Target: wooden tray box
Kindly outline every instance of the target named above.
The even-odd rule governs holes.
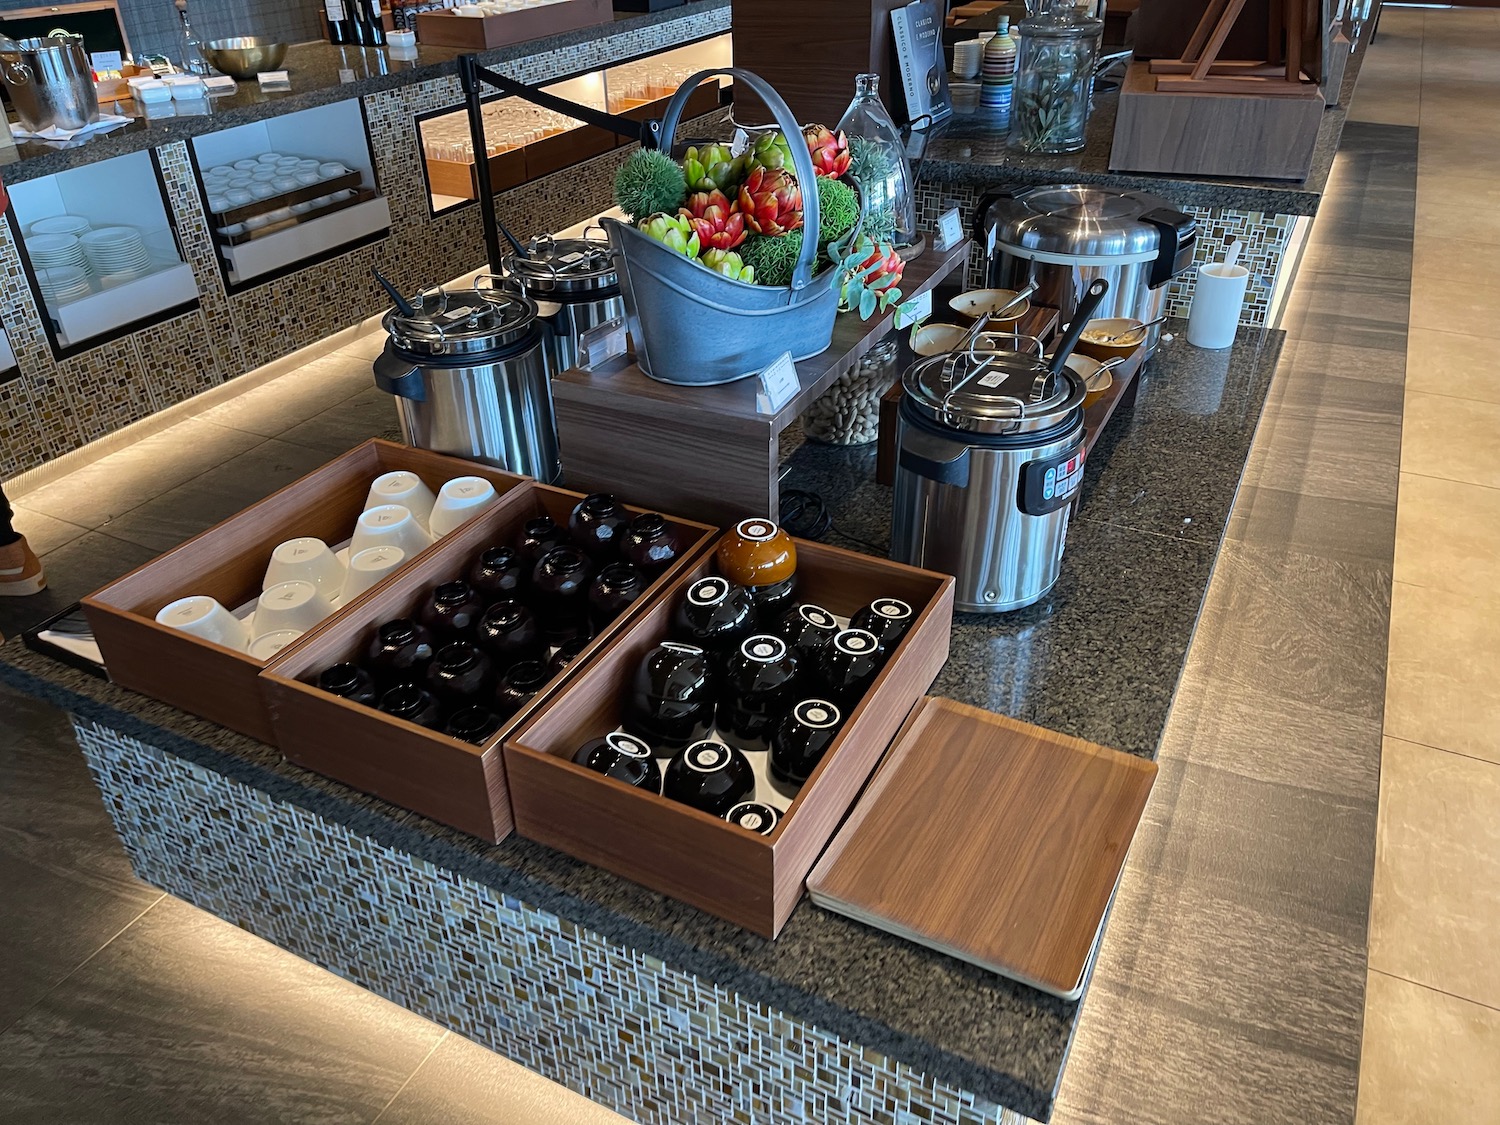
[[[500,743],[619,635],[646,605],[717,540],[717,528],[670,517],[684,551],[679,559],[652,584],[631,610],[602,631],[566,670],[549,682],[530,705],[505,725],[483,746],[467,743],[319,690],[310,682],[325,668],[345,660],[357,660],[377,624],[412,614],[435,585],[461,575],[484,546],[517,542],[525,521],[546,514],[564,526],[583,494],[528,482],[424,553],[415,564],[400,572],[308,640],[278,655],[258,682],[284,756],[294,763],[491,842],[498,842],[511,832],[512,820]]]
[[[762,837],[682,804],[620,783],[571,762],[571,756],[584,742],[617,728],[622,698],[642,657],[668,635],[670,617],[692,581],[717,571],[710,554],[686,571],[550,704],[504,742],[504,752],[517,833],[769,937],[776,937],[802,895],[804,879],[905,719],[947,660],[952,614],[953,578],[813,542],[797,541],[799,596],[847,617],[878,596],[897,596],[917,609],[917,620],[771,836]]]
[[[434,193],[469,199],[477,199],[477,181],[474,164],[467,161],[450,161],[425,158],[429,184]],[[522,149],[516,148],[501,152],[488,158],[492,189],[497,192],[518,186],[526,182],[527,178],[525,155]]]
[[[615,134],[596,126],[581,125],[527,144],[521,151],[524,157],[527,180],[534,180],[611,151],[615,142]]]
[[[422,13],[416,16],[415,30],[419,44],[454,47],[470,50],[485,50],[611,22],[614,18],[611,0],[562,0],[547,5],[480,17],[459,16],[450,10]]]
[[[298,536],[316,536],[334,545],[350,537],[374,477],[401,469],[416,472],[434,492],[453,477],[475,474],[491,481],[504,494],[529,480],[488,466],[376,439],[367,442],[83,599],[83,607],[113,682],[273,745],[274,731],[256,683],[264,662],[155,622],[161,607],[181,597],[205,593],[232,610],[258,596],[271,552],[278,544]],[[341,608],[324,626],[358,604],[359,600]]]

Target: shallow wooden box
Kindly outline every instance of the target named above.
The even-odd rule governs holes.
[[[334,546],[350,537],[372,481],[383,473],[399,470],[415,471],[434,492],[456,476],[473,475],[488,479],[504,494],[529,479],[449,456],[372,439],[83,599],[83,607],[113,682],[273,745],[275,735],[256,682],[265,662],[155,622],[161,607],[183,596],[207,594],[232,610],[258,597],[272,550],[280,543],[299,536],[316,536]],[[359,603],[359,598],[348,607],[341,607],[325,625]]]
[[[434,193],[469,199],[477,199],[477,179],[474,162],[468,161],[453,161],[425,158],[429,185]],[[497,192],[518,186],[527,181],[525,154],[521,148],[507,149],[488,158],[492,190]]]
[[[491,544],[515,544],[527,519],[546,514],[564,526],[583,494],[528,482],[475,519],[445,537],[414,564],[358,602],[338,620],[271,662],[259,682],[282,752],[289,761],[489,841],[498,842],[511,832],[512,819],[500,744],[626,628],[635,615],[717,540],[717,528],[667,516],[677,531],[683,554],[623,616],[601,631],[570,666],[548,683],[526,709],[502,726],[484,746],[468,743],[319,690],[311,681],[329,665],[358,658],[377,624],[412,615],[435,584],[461,576],[481,549]]]
[[[614,18],[611,0],[562,0],[543,6],[479,17],[460,16],[449,10],[417,14],[415,30],[419,43],[431,46],[445,46],[476,50],[484,50],[611,22]]]
[[[618,727],[622,700],[641,658],[669,634],[670,617],[692,580],[717,571],[711,554],[683,574],[551,703],[505,741],[504,752],[517,833],[774,939],[802,895],[803,881],[915,703],[922,697],[947,659],[952,616],[953,578],[813,542],[798,541],[799,599],[815,602],[846,618],[880,595],[902,598],[917,610],[918,618],[770,837],[763,837],[682,804],[620,783],[571,762],[571,756],[583,743]]]

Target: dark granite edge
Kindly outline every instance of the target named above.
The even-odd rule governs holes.
[[[1041,185],[1070,182],[1108,185],[1160,195],[1175,204],[1310,217],[1317,212],[1348,117],[1348,106],[1373,35],[1373,15],[1348,61],[1341,82],[1339,104],[1326,109],[1319,127],[1310,174],[1301,183],[1110,171],[1106,169],[1081,169],[1074,162],[1080,154],[1056,157],[1009,154],[1000,162],[985,162],[953,156],[931,156],[922,161],[921,182],[950,183],[987,188],[1008,185]],[[1094,112],[1109,119],[1107,143],[1112,143],[1114,114],[1118,103],[1117,94],[1110,94]],[[960,141],[936,142],[939,152]],[[1108,148],[1103,153],[1107,165]]]
[[[497,847],[285,762],[270,746],[179,712],[183,726],[198,728],[231,748],[222,749],[154,723],[128,708],[172,709],[87,674],[53,662],[12,642],[0,647],[0,683],[51,703],[80,718],[93,721],[350,829],[371,839],[468,878],[761,1003],[905,1063],[927,1077],[946,1082],[1037,1120],[1049,1118],[1066,1048],[1076,1024],[1076,1005],[1070,1005],[1056,1064],[1044,1067],[1053,1076],[1045,1086],[991,1067],[814,994],[613,909],[571,894],[490,855],[501,847],[525,853],[523,860],[558,871],[588,866],[514,835]],[[870,964],[879,965],[879,950],[898,942],[900,953],[949,963],[946,957],[832,914],[816,911],[846,940],[871,942]],[[656,899],[668,913],[688,914],[700,924],[733,929],[742,942],[761,943],[761,939],[597,869],[587,869],[627,888],[647,907]],[[987,987],[1020,988],[983,972],[975,978]],[[798,912],[816,909],[804,899]],[[40,670],[56,671],[49,679]]]
[[[49,176],[65,170],[282,115],[456,75],[460,49],[420,46],[420,51],[441,57],[387,74],[362,77],[347,83],[335,83],[294,90],[273,99],[223,108],[210,114],[157,120],[144,129],[123,128],[98,135],[77,146],[29,155],[0,167],[0,175],[10,184]],[[660,11],[622,15],[611,22],[475,53],[481,64],[497,70],[507,62],[588,42],[600,41],[729,6],[732,0],[688,0],[684,5]],[[340,49],[321,41],[292,45],[292,63],[299,53],[324,49],[332,55]]]

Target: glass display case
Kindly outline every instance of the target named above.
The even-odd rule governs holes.
[[[231,293],[387,235],[391,226],[388,202],[378,189],[368,131],[359,99],[349,99],[193,138],[190,147],[199,187],[226,282]]]
[[[497,191],[515,187],[631,142],[561,113],[537,107],[520,98],[503,96],[484,103],[485,134],[492,187]],[[661,116],[668,100],[685,78],[698,71],[732,66],[731,35],[725,34],[544,86],[544,90],[579,104],[638,119]],[[460,107],[417,119],[433,214],[445,211],[477,198],[473,148],[466,114]],[[695,93],[684,115],[684,120],[712,111],[720,102],[720,87],[706,85]]]
[[[8,186],[12,205],[9,215],[22,250],[23,262],[55,352],[62,358],[82,347],[196,307],[199,294],[191,267],[185,262],[164,196],[163,186],[153,152],[138,152]]]

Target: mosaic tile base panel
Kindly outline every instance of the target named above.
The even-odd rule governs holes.
[[[1252,272],[1239,324],[1257,327],[1267,324],[1269,317],[1272,292],[1296,221],[1296,216],[1189,206],[1184,210],[1197,220],[1199,231],[1193,265],[1219,260],[1235,238],[1245,242],[1240,261]],[[955,205],[959,207],[967,230],[972,225],[982,192],[970,185],[922,181],[917,190],[918,227],[933,230],[938,216]],[[1172,317],[1186,317],[1190,308],[1196,273],[1190,269],[1169,286],[1166,310]],[[971,255],[967,277],[970,284],[977,287],[984,283],[984,257],[977,246]]]
[[[59,361],[47,341],[9,224],[0,222],[0,315],[16,353],[21,376],[0,386],[0,480],[14,477],[134,421],[316,342],[388,306],[369,271],[375,265],[408,292],[481,267],[484,256],[478,209],[470,206],[436,218],[430,214],[414,119],[417,114],[456,107],[463,101],[457,77],[451,76],[368,95],[364,100],[377,181],[388,200],[394,223],[388,236],[287,276],[230,295],[226,290],[184,140],[167,143],[154,150],[184,258],[193,266],[201,309]],[[569,226],[609,205],[613,172],[630,150],[624,148],[497,196],[501,219],[522,238]],[[527,57],[501,67],[512,76],[531,83],[588,70],[729,30],[730,8],[724,7],[622,32],[606,32],[597,40]]]
[[[300,808],[97,723],[74,718],[75,733],[138,877],[477,1042],[632,1119],[649,1125],[849,1123],[888,1125],[1024,1125],[1031,1120],[925,1076],[896,1061],[759,1004],[454,873],[368,839]]]

